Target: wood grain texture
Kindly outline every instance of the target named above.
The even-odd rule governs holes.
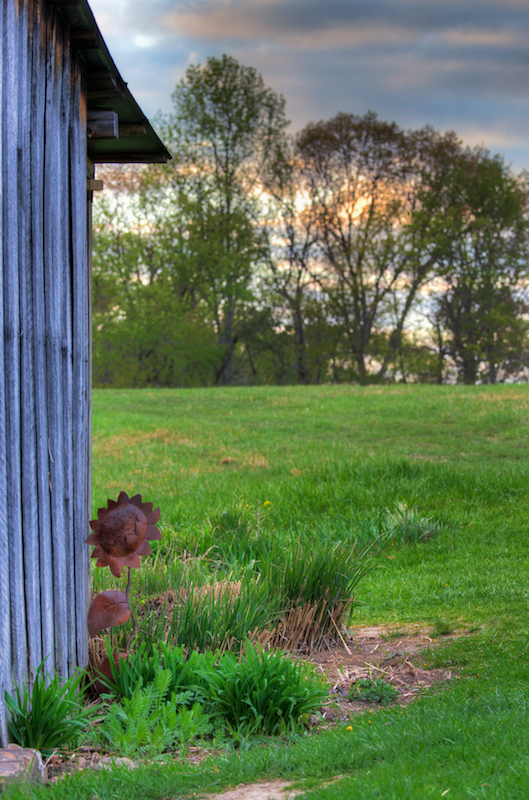
[[[11,677],[11,629],[9,609],[10,605],[8,520],[6,502],[7,472],[5,394],[5,380],[4,349],[0,346],[0,552],[4,553],[0,561],[0,741],[5,745],[7,741],[7,729],[5,711],[4,691],[10,689]],[[4,131],[4,66],[6,15],[6,8],[4,4],[0,8],[0,131]],[[4,138],[0,133],[0,210],[0,242],[4,241],[4,230],[3,211],[5,196],[3,185],[4,163]],[[0,287],[4,286],[4,256],[3,247],[0,247]],[[4,330],[4,314],[3,303],[0,303],[0,330]]]
[[[23,215],[18,206],[18,176],[19,168],[18,132],[19,77],[21,71],[19,46],[20,38],[20,27],[24,21],[12,4],[8,3],[4,41],[4,123],[3,132],[4,165],[3,176],[5,200],[3,207],[4,223],[3,247],[4,251],[3,297],[4,307],[4,347],[6,394],[6,423],[7,477],[6,496],[9,538],[12,666],[12,678],[20,682],[27,678],[28,666],[22,525],[21,447],[20,392],[20,334],[19,253],[20,230],[23,224]]]
[[[34,360],[36,415],[36,445],[38,512],[38,532],[40,555],[40,594],[42,655],[53,663],[54,658],[55,636],[53,598],[53,582],[49,578],[53,571],[53,555],[51,517],[47,411],[45,306],[46,302],[44,274],[44,174],[45,100],[46,84],[42,77],[46,72],[45,36],[46,26],[42,24],[42,0],[38,0],[34,6],[32,49],[32,85],[31,108],[32,125],[31,146],[31,196],[32,242],[31,260],[32,266],[32,291],[34,326],[33,346]]]
[[[62,50],[61,83],[60,101],[61,105],[61,135],[60,150],[63,161],[63,168],[60,174],[62,206],[70,208],[69,225],[61,225],[61,252],[62,256],[61,295],[61,362],[63,414],[62,429],[65,445],[62,453],[64,481],[62,489],[65,528],[62,535],[65,545],[65,556],[68,567],[66,571],[67,623],[67,660],[68,675],[72,674],[76,667],[75,612],[75,585],[73,527],[73,463],[74,459],[72,429],[73,403],[72,390],[72,322],[73,316],[72,293],[72,261],[70,229],[73,223],[70,188],[70,121],[71,65],[70,52],[65,31]]]
[[[87,194],[83,180],[86,175],[86,105],[83,101],[82,75],[78,64],[72,64],[71,92],[70,158],[72,223],[71,230],[72,299],[72,347],[73,359],[72,382],[72,433],[73,479],[75,490],[73,497],[73,533],[75,584],[88,584],[90,571],[90,548],[86,546],[85,540],[89,532],[90,486],[90,405],[91,401],[90,354],[91,321],[90,310],[91,277],[87,265],[88,243],[87,210]],[[78,663],[88,663],[88,640],[86,634],[86,621],[88,610],[88,592],[75,592],[76,655]]]
[[[85,545],[90,511],[90,281],[88,261],[86,170],[86,92],[77,55],[70,48],[69,31],[55,7],[43,0],[5,0],[0,6],[0,285],[0,330],[4,330],[0,354],[0,551],[4,555],[0,562],[0,743],[6,744],[4,690],[28,678],[44,657],[48,668],[66,676],[87,662],[87,615],[89,576],[89,548]]]
[[[20,54],[18,132],[19,170],[18,178],[19,256],[20,342],[20,358],[21,440],[24,444],[21,449],[22,526],[25,598],[26,602],[28,651],[27,657],[28,667],[36,667],[42,660],[40,596],[40,558],[38,530],[38,508],[37,477],[35,367],[33,343],[34,339],[34,321],[31,271],[27,267],[32,263],[31,226],[31,138],[32,30],[33,0],[28,1],[20,15],[24,14],[24,24],[20,26],[19,50]]]
[[[67,528],[63,494],[65,481],[64,466],[64,449],[67,445],[64,439],[63,424],[62,328],[61,300],[62,294],[63,260],[61,226],[64,198],[61,194],[61,171],[65,169],[62,161],[60,129],[62,46],[62,35],[56,23],[56,11],[51,9],[48,19],[48,38],[46,96],[45,138],[44,205],[45,214],[44,253],[46,309],[46,380],[48,400],[48,441],[50,464],[50,487],[52,524],[55,642],[55,665],[61,675],[68,675],[67,612],[66,572],[68,568],[65,536]]]

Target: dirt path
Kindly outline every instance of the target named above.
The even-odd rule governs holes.
[[[322,719],[330,723],[343,721],[356,713],[364,713],[368,710],[375,710],[380,707],[375,703],[367,703],[359,697],[355,699],[355,685],[357,681],[368,677],[374,680],[381,678],[398,690],[397,704],[403,706],[411,702],[422,692],[435,684],[451,680],[455,676],[450,669],[426,669],[423,659],[417,656],[428,647],[434,647],[441,642],[464,635],[464,631],[458,631],[449,636],[433,639],[420,626],[408,626],[406,630],[392,631],[384,627],[372,627],[359,629],[339,647],[334,647],[330,650],[301,656],[321,673],[331,687],[332,704],[323,710],[319,717],[320,725]]]
[[[207,800],[290,800],[302,794],[303,790],[296,790],[288,791],[288,782],[278,780],[266,782],[244,785],[232,790],[216,795],[207,797]]]

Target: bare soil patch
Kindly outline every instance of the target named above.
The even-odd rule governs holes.
[[[289,790],[287,781],[278,780],[259,783],[242,785],[236,788],[214,796],[209,796],[208,800],[289,800],[303,793],[303,790]]]
[[[395,703],[403,707],[411,702],[422,692],[435,684],[451,680],[456,676],[451,669],[427,669],[419,654],[427,648],[465,634],[458,632],[433,640],[426,631],[416,627],[392,631],[384,627],[360,628],[340,646],[328,651],[301,656],[325,676],[331,687],[332,704],[321,711],[323,719],[333,723],[348,719],[352,714],[380,708],[377,703],[367,702],[361,699],[350,701],[350,691],[357,681],[366,678],[374,680],[382,679],[396,688],[399,693]]]

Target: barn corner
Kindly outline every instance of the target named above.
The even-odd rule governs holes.
[[[99,186],[94,180],[94,164],[104,162],[165,162],[170,156],[132,96],[114,64],[86,0],[3,0],[0,10],[0,223],[1,327],[4,336],[0,350],[0,622],[0,745],[8,742],[4,693],[26,679],[45,657],[49,668],[65,676],[87,663],[88,641],[86,622],[89,586],[89,549],[85,543],[90,515],[91,357],[90,244],[92,191]]]

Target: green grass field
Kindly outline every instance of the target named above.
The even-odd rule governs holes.
[[[368,520],[399,503],[438,524],[439,533],[429,540],[393,547],[358,587],[358,601],[349,624],[445,626],[467,632],[465,636],[423,654],[429,666],[455,666],[460,678],[430,693],[405,710],[391,708],[351,720],[352,731],[341,725],[331,731],[266,745],[208,761],[199,767],[183,764],[146,766],[134,771],[68,779],[34,797],[63,798],[151,798],[155,800],[193,796],[249,781],[279,776],[302,784],[310,798],[517,798],[529,795],[529,517],[529,386],[465,387],[408,386],[378,387],[309,387],[93,392],[93,513],[123,489],[161,506],[163,541],[135,577],[137,591],[156,592],[168,587],[172,564],[225,523],[244,536],[300,536],[304,532],[347,540]],[[97,570],[96,590],[113,585]],[[327,789],[319,786],[338,774],[342,778]]]
[[[525,617],[527,599],[529,471],[529,390],[525,387],[440,387],[426,386],[361,388],[343,387],[266,388],[213,390],[105,391],[94,392],[93,512],[121,489],[138,493],[160,505],[167,535],[181,549],[221,515],[241,509],[253,526],[260,501],[263,527],[326,526],[337,532],[355,525],[359,517],[400,502],[443,523],[443,535],[417,547],[400,550],[383,571],[366,578],[359,595],[364,605],[352,623],[430,621],[443,616],[470,626]]]

